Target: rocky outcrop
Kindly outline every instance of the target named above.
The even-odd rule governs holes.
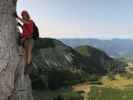
[[[42,70],[42,68],[46,70],[54,68],[59,69],[63,69],[61,68],[65,69],[70,68],[74,69],[87,68],[86,65],[88,64],[89,66],[89,63],[87,62],[85,62],[84,57],[70,47],[55,39],[45,38],[44,39],[40,39],[37,41],[36,42],[33,54],[33,62],[34,66],[39,66],[36,68],[41,68]]]
[[[24,60],[24,56],[19,56],[18,48],[15,37],[16,29],[16,21],[14,17],[13,18],[13,14],[16,10],[16,0],[0,0],[0,100],[33,100],[31,90],[30,81],[29,76],[25,76],[24,73],[24,69],[25,65]]]
[[[14,81],[14,88],[11,93],[12,94],[8,97],[9,99],[10,100],[33,100],[32,94],[31,83],[29,76],[30,75],[24,75],[24,68],[25,66],[23,57],[20,57],[18,65],[15,71],[15,75],[13,76],[15,76]]]

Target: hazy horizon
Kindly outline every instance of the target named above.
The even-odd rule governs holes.
[[[133,38],[93,38],[87,37],[89,38],[85,37],[87,38],[83,37],[62,37],[64,38],[55,37],[57,38],[53,37],[39,37],[42,38],[49,38],[62,40],[63,39],[91,39],[104,40],[133,40]]]

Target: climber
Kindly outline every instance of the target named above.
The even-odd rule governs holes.
[[[15,13],[17,15],[15,15],[18,20],[19,20],[23,23],[22,28],[21,43],[25,44],[24,45],[25,57],[25,62],[26,64],[24,72],[26,74],[30,74],[30,73],[32,69],[32,53],[33,43],[34,41],[32,37],[33,35],[33,23],[35,22],[32,21],[28,12],[24,10],[21,14],[22,18],[20,17]]]

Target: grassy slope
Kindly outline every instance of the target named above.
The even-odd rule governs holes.
[[[99,86],[95,85],[96,86],[92,85],[91,90],[90,94],[89,92],[86,98],[88,100],[133,100],[133,79],[128,79],[124,77],[120,77],[118,74],[116,77],[115,75],[115,80],[110,80],[107,76],[103,77],[103,79],[101,80],[103,84],[104,85]]]
[[[104,87],[92,87],[92,91],[88,94],[87,99],[88,100],[133,100],[133,88],[124,89],[124,90],[110,88]]]
[[[71,96],[71,95],[75,95],[76,93],[76,92],[80,91],[84,91],[86,100],[133,100],[133,81],[132,79],[128,79],[123,77],[120,77],[118,74],[116,77],[115,75],[115,80],[111,80],[106,76],[102,78],[104,79],[101,79],[102,85],[91,84],[87,82],[82,84],[78,84],[71,87],[73,88],[67,88],[61,89],[54,91],[49,91],[37,92],[33,92],[39,97],[41,97],[37,99],[37,98],[34,100],[52,100],[52,98],[60,94],[63,94]],[[70,99],[65,99],[68,100]]]

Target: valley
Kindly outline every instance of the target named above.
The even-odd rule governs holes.
[[[86,82],[70,86],[70,87],[59,89],[55,91],[47,91],[43,92],[43,95],[41,96],[42,100],[46,98],[47,100],[51,100],[50,97],[53,98],[61,94],[64,95],[64,94],[68,94],[70,96],[71,92],[72,94],[75,98],[77,97],[73,95],[75,91],[75,93],[79,93],[85,98],[80,100],[132,100],[133,98],[132,94],[133,92],[133,79],[129,79],[123,78],[118,75],[116,75],[116,79],[115,80],[111,80],[106,77],[108,76],[104,76],[102,80],[101,79],[102,84],[98,85],[100,84],[91,84],[90,82]],[[38,100],[40,99],[35,99]],[[65,100],[67,100],[66,98]]]
[[[33,92],[35,99],[36,100],[133,100],[133,66],[132,60],[130,57],[122,58],[114,58],[112,57],[102,50],[92,46],[88,45],[84,45],[73,48],[56,39],[43,38],[36,42],[36,43],[33,54],[34,57],[33,62],[34,67],[33,71],[31,75]],[[59,98],[63,98],[64,99],[59,99]]]

